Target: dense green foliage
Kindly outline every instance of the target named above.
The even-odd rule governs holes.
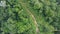
[[[15,0],[15,3],[14,0],[8,0],[10,1],[6,0],[7,1],[7,5],[4,9],[4,7],[0,7],[0,11],[1,9],[0,13],[0,17],[1,27],[1,31],[4,31],[1,33],[11,33],[12,34],[21,33],[31,28],[32,27],[32,23],[34,25],[32,22],[33,22],[31,17],[24,11],[18,1],[19,0]],[[11,1],[12,1],[12,2],[11,3]]]
[[[58,33],[55,32],[58,31],[59,32],[60,28],[60,6],[59,2],[60,4],[59,0],[58,1],[56,0],[3,0],[6,1],[6,7],[4,7],[0,6],[0,34],[37,34],[36,31],[35,32],[36,28],[37,27],[38,27],[39,31],[39,33],[38,34],[60,34],[60,33]],[[38,26],[36,26],[35,25],[37,24],[34,24],[34,21],[31,15],[34,15],[34,17],[36,20]],[[30,14],[29,14],[30,11],[32,13]],[[29,11],[29,12],[28,12],[28,11]]]

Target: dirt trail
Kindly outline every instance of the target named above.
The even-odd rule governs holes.
[[[26,4],[21,2],[20,2],[23,7],[27,12],[28,14],[29,12],[29,14],[32,18],[36,27],[36,32],[39,33],[39,30],[37,22],[34,16],[28,8],[27,10]]]

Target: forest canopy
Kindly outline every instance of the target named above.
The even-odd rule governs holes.
[[[0,0],[0,34],[60,34],[60,0]]]

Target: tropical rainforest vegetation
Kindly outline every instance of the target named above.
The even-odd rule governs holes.
[[[0,3],[2,1],[6,1],[6,6],[5,7],[1,6],[0,7],[0,34],[60,34],[60,0],[0,0]]]

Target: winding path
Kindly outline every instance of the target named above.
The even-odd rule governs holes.
[[[23,8],[24,9],[28,12],[26,13],[30,13],[29,14],[32,18],[34,22],[36,29],[36,33],[39,33],[39,30],[37,22],[34,16],[31,12],[26,6],[26,4],[20,1],[21,4]]]

